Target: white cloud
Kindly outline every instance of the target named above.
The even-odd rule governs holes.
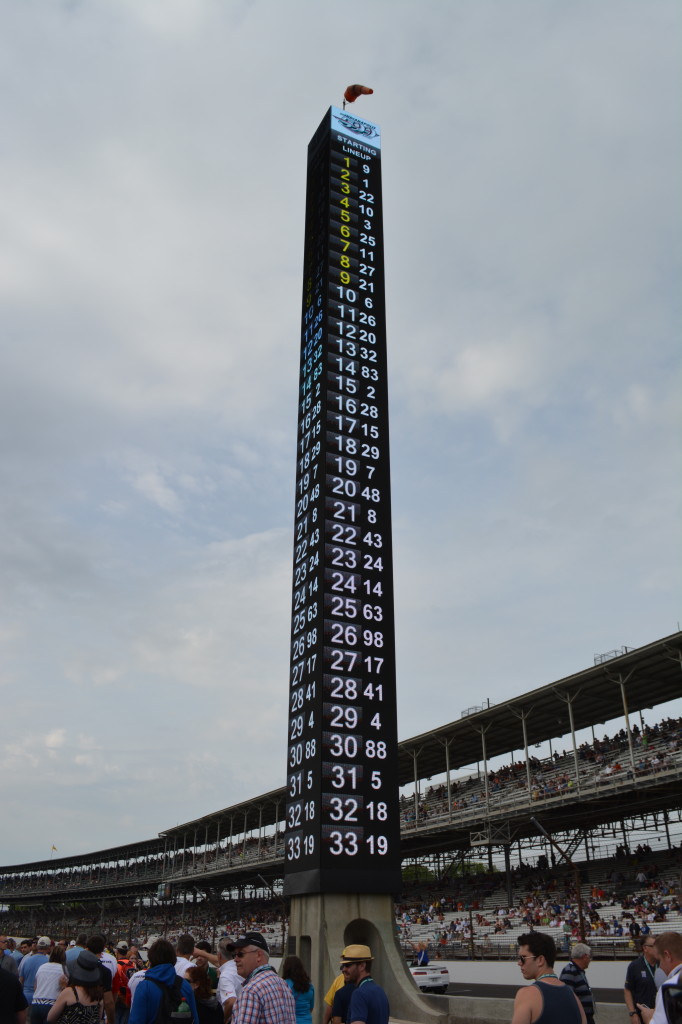
[[[679,386],[677,364],[680,201],[679,5],[663,0],[539,5],[534,0],[418,5],[408,0],[379,0],[362,8],[363,30],[353,36],[353,73],[334,5],[158,0],[37,3],[7,8],[0,57],[17,89],[3,125],[5,148],[0,175],[0,280],[3,371],[0,381],[2,500],[0,504],[0,682],[11,741],[0,748],[2,774],[20,795],[5,808],[17,826],[0,840],[0,861],[42,856],[49,832],[62,853],[133,840],[282,782],[285,750],[297,377],[306,145],[327,107],[355,74],[376,89],[361,111],[382,124],[401,735],[417,732],[458,713],[472,687],[494,699],[587,666],[594,651],[646,642],[675,628],[680,612],[674,553],[679,544]],[[181,765],[188,787],[169,800],[166,780]],[[34,770],[49,759],[49,786]]]
[[[65,729],[55,729],[46,735],[45,740],[45,745],[49,751],[53,751],[62,748],[65,742],[66,734]]]

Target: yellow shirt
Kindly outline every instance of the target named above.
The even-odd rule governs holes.
[[[337,991],[344,986],[346,980],[342,972],[335,979],[324,997],[324,1002],[331,1007],[333,1005],[334,997]]]

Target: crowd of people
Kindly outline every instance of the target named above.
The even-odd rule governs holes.
[[[80,934],[76,939],[53,941],[46,935],[17,942],[6,936],[0,936],[0,1020],[5,1024],[127,1024],[311,1024],[316,991],[301,959],[293,954],[284,959],[279,974],[270,964],[270,947],[262,932],[251,930],[232,938],[223,934],[214,950],[208,940],[197,939],[190,933],[181,934],[175,943],[160,937],[149,945],[130,945],[124,939],[108,949],[103,936]],[[347,1020],[364,1024],[388,1024],[390,1010],[387,997],[371,976],[373,957],[368,945],[349,945],[341,952],[339,974],[324,997],[324,1024],[344,1024]]]
[[[591,884],[587,881],[587,865],[583,866],[581,885],[583,923],[581,927],[574,871],[564,867],[550,866],[542,856],[534,869],[520,872],[514,877],[514,902],[509,903],[504,874],[496,872],[460,878],[447,889],[436,881],[415,889],[412,894],[405,893],[397,909],[397,929],[406,949],[415,938],[429,937],[436,955],[455,956],[459,947],[477,955],[501,955],[522,928],[549,929],[563,950],[567,950],[571,941],[586,937],[626,956],[635,942],[668,926],[676,927],[680,915],[679,875],[682,864],[682,850],[678,849],[654,856],[647,844],[640,844],[637,849],[618,860],[590,866]]]
[[[550,864],[547,857],[541,853],[535,864],[520,863],[512,873],[513,902],[509,903],[506,874],[496,871],[451,877],[447,882],[408,883],[396,905],[396,924],[403,939],[421,938],[420,929],[429,928],[428,936],[446,956],[475,940],[477,953],[509,952],[509,942],[521,927],[549,928],[558,940],[568,942],[578,936],[579,918],[574,872],[563,865]],[[208,936],[213,941],[220,935],[260,930],[277,954],[285,948],[288,924],[285,906],[268,895],[256,894],[247,899],[229,901],[214,897],[196,903],[176,901],[163,905],[130,906],[129,913],[110,913],[62,917],[62,910],[50,916],[48,904],[41,913],[28,909],[0,912],[0,929],[19,935],[42,933],[61,935],[95,929],[110,934],[121,935],[140,946],[160,934],[174,942],[181,934],[190,931]],[[629,941],[658,930],[681,910],[676,880],[682,864],[682,850],[652,853],[647,843],[640,843],[633,851],[621,850],[618,859],[581,865],[581,884],[586,933],[591,939],[608,940],[626,954]]]
[[[633,726],[629,739],[625,730],[581,745],[576,752],[580,779],[575,778],[575,754],[564,750],[543,761],[531,755],[528,763],[519,760],[490,771],[486,780],[479,773],[451,780],[449,802],[447,785],[443,783],[430,787],[423,796],[403,795],[400,801],[402,827],[408,830],[439,817],[463,814],[469,817],[478,814],[486,799],[498,803],[528,797],[528,774],[530,770],[530,797],[534,802],[569,793],[579,782],[599,786],[620,778],[629,779],[654,775],[678,763],[682,745],[682,719],[669,718],[650,726]],[[90,862],[7,870],[0,877],[0,891],[8,894],[63,891],[111,887],[119,883],[184,877],[203,873],[208,870],[282,857],[284,833],[281,821],[270,832],[233,838],[219,838],[211,845],[203,844],[190,834],[176,837],[175,846],[166,848],[163,839],[152,840],[133,853],[122,848],[120,856],[102,863],[93,856]],[[630,738],[635,760],[630,757]]]
[[[592,958],[591,946],[579,941],[571,947],[570,959],[558,976],[554,969],[557,956],[556,944],[551,936],[539,931],[531,931],[518,936],[519,953],[517,959],[524,981],[532,983],[519,988],[515,999],[512,1024],[533,1024],[538,1021],[550,1021],[554,1024],[595,1024],[595,1000],[586,974]],[[629,964],[626,972],[623,992],[625,1005],[632,1024],[677,1024],[682,1015],[682,991],[678,982],[682,965],[682,934],[670,931],[644,941],[640,955]]]
[[[57,868],[47,868],[6,871],[0,878],[0,890],[8,893],[64,890],[113,886],[119,882],[141,881],[200,873],[221,866],[232,866],[283,855],[284,829],[282,824],[273,834],[261,838],[247,837],[241,841],[231,843],[226,839],[219,842],[216,848],[188,846],[159,853],[145,853],[130,857],[122,857],[114,863],[94,863]]]
[[[299,957],[286,956],[278,974],[270,965],[270,946],[262,931],[247,930],[234,938],[224,933],[215,945],[184,932],[173,943],[167,938],[129,945],[125,938],[108,945],[100,934],[53,941],[47,935],[17,941],[5,935],[0,936],[0,1020],[11,1024],[129,1024],[311,1024],[316,992]],[[532,1024],[542,1012],[549,1013],[553,1024],[594,1024],[595,1005],[587,974],[592,958],[592,947],[581,938],[570,945],[570,959],[558,976],[553,967],[559,953],[554,937],[533,926],[542,922],[535,896],[525,899],[518,912],[499,909],[500,923],[516,918],[529,928],[514,939],[519,948],[518,961],[523,978],[533,984],[518,991],[511,1024]],[[652,932],[643,928],[636,935],[639,953],[624,970],[624,1001],[633,1024],[670,1024],[679,1018],[669,1015],[682,967],[682,935],[673,931]],[[373,956],[368,946],[352,944],[341,952],[340,972],[324,998],[323,1024],[388,1024],[389,1007],[385,994],[371,977]],[[444,925],[446,898],[438,899],[421,908],[421,919]],[[599,920],[599,898],[605,894],[596,886],[586,909],[590,920]],[[542,901],[544,913],[565,914],[568,906],[560,899]],[[419,964],[429,964],[429,942],[414,945]],[[479,926],[487,923],[481,911],[471,915]],[[413,917],[405,908],[400,922],[407,925]],[[657,897],[662,889],[654,883],[649,891]],[[627,898],[624,902],[632,910],[638,901]],[[458,930],[454,919],[448,927]]]
[[[448,804],[448,788],[445,782],[432,786],[415,802],[414,794],[401,796],[401,824],[407,828],[440,817],[478,809],[486,799],[497,801],[520,794],[528,795],[528,776],[530,772],[530,796],[532,801],[539,801],[572,791],[576,788],[575,759],[573,752],[564,750],[543,761],[532,755],[527,761],[520,760],[489,771],[487,779],[479,773],[450,782],[450,800]],[[620,778],[629,779],[654,775],[674,765],[682,748],[682,719],[668,718],[652,726],[633,726],[631,733],[634,763],[630,757],[630,745],[624,728],[613,736],[582,743],[577,750],[580,784],[592,784],[598,787]]]

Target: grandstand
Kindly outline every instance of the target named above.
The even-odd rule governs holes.
[[[560,894],[562,912],[532,905],[533,921],[560,938],[573,933],[574,876],[561,865],[531,819],[536,816],[580,865],[583,904],[591,904],[594,887],[603,892],[591,941],[626,953],[630,937],[622,898],[639,898],[636,914],[656,913],[648,907],[653,885],[666,906],[665,927],[678,927],[679,847],[682,819],[682,721],[669,717],[646,726],[641,713],[679,698],[682,678],[682,632],[596,663],[588,669],[497,705],[471,710],[459,719],[399,744],[403,862],[427,869],[436,891],[406,889],[398,903],[401,932],[412,943],[423,936],[448,955],[506,955],[527,923],[521,910],[530,883],[540,903]],[[11,933],[71,927],[78,921],[111,926],[128,933],[171,930],[179,923],[202,927],[207,934],[246,917],[282,936],[287,910],[280,898],[286,792],[280,788],[170,829],[148,840],[80,855],[0,868],[3,929]],[[651,851],[643,858],[653,876],[635,885],[642,859],[633,847]],[[551,756],[541,760],[532,754],[536,744],[555,743]],[[418,923],[437,895],[440,904],[428,922]],[[616,722],[610,734],[598,740],[595,728]],[[479,860],[487,860],[487,873],[470,873]],[[605,914],[616,934],[600,934]],[[578,743],[577,733],[591,729],[592,739]]]

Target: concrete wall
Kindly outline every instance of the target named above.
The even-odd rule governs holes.
[[[513,1010],[513,999],[492,999],[449,996],[430,996],[425,998],[425,1002],[444,1008],[447,1004],[448,1024],[498,1024],[511,1021]],[[619,1004],[596,1003],[596,1019],[599,1024],[622,1024],[627,1017],[624,1003]],[[412,1020],[419,1021],[419,1017]]]
[[[465,986],[468,984],[521,985],[523,981],[518,965],[512,961],[468,961],[464,960],[448,961],[434,961],[449,968],[451,984]],[[592,988],[602,988],[622,990],[629,961],[593,961],[587,971],[587,978]],[[556,961],[555,970],[558,975],[568,961],[564,959]]]

